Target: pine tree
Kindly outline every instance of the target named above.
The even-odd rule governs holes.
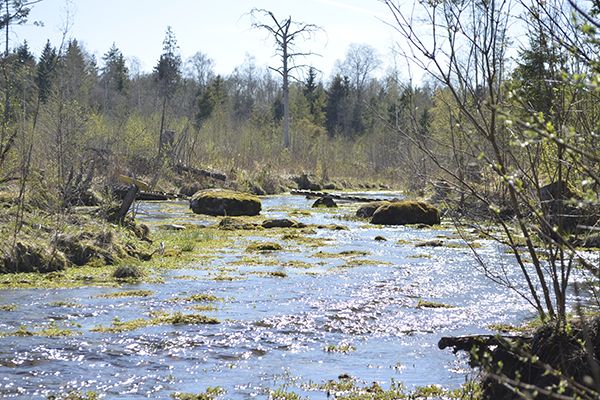
[[[159,149],[158,153],[159,159],[163,152],[163,136],[165,127],[166,111],[170,100],[174,93],[181,78],[181,58],[179,54],[179,50],[175,36],[170,26],[167,29],[163,43],[163,52],[160,57],[158,63],[154,69],[155,80],[158,85],[158,91],[159,95],[162,99],[162,104],[161,119],[159,131]]]
[[[179,53],[179,48],[174,34],[170,26],[167,29],[163,43],[163,52],[160,56],[158,63],[154,69],[155,79],[159,86],[159,90],[160,96],[164,99],[169,99],[173,94],[181,78],[181,66],[182,62]]]
[[[331,83],[327,94],[326,115],[326,128],[330,137],[332,137],[338,134],[346,135],[350,134],[350,122],[348,117],[351,115],[350,108],[350,83],[348,77],[343,77],[339,74],[334,77]]]
[[[57,56],[56,49],[52,47],[49,40],[48,40],[41,54],[37,69],[36,84],[38,88],[38,96],[41,103],[46,103],[50,95],[53,82],[55,66],[56,68]]]
[[[128,69],[126,65],[124,57],[121,51],[116,46],[114,42],[113,44],[107,53],[103,57],[104,66],[101,71],[101,81],[106,90],[114,90],[120,93],[124,92],[128,83]]]
[[[309,67],[308,76],[302,90],[309,106],[309,111],[313,122],[319,125],[323,123],[324,116],[323,115],[325,99],[324,100],[325,94],[322,85],[317,80],[317,73],[315,67]]]

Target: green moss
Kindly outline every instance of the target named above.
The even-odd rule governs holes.
[[[274,251],[278,251],[283,249],[281,245],[277,243],[271,242],[257,242],[248,246],[246,249],[247,252],[259,252]]]
[[[269,400],[301,400],[304,399],[297,394],[293,392],[287,391],[283,389],[277,389],[275,390],[271,390],[269,394]]]
[[[223,301],[224,299],[211,294],[199,293],[197,294],[192,295],[185,297],[177,297],[171,300],[171,301],[176,302],[212,302]]]
[[[210,304],[197,304],[189,306],[186,308],[193,311],[205,312],[210,311],[216,311],[217,309],[216,305]]]
[[[272,266],[281,264],[278,260],[272,258],[244,256],[238,260],[228,263],[228,265],[235,266]],[[260,251],[258,250],[252,250],[255,251]]]
[[[101,398],[98,393],[92,391],[88,391],[84,393],[82,392],[71,390],[64,394],[52,394],[48,396],[47,400],[98,400]]]
[[[82,334],[80,332],[72,331],[74,330],[59,328],[53,321],[49,327],[33,333],[38,336],[53,337],[64,337]]]
[[[249,222],[245,219],[238,217],[225,217],[221,219],[218,225],[218,229],[231,231],[238,230],[254,230],[263,228],[257,224],[253,222]]]
[[[370,253],[366,251],[348,250],[336,253],[320,251],[315,254],[314,256],[320,258],[328,258],[349,257],[353,257],[366,256],[370,254]]]
[[[201,314],[187,314],[176,312],[176,313],[162,317],[156,318],[161,324],[184,325],[212,324],[218,324],[219,322],[217,319],[205,316]]]
[[[112,298],[135,297],[147,297],[151,296],[155,293],[154,292],[149,290],[132,290],[128,291],[124,291],[109,293],[98,295],[95,297],[102,298]]]
[[[448,305],[447,304],[430,301],[420,299],[417,304],[415,308],[454,308],[454,306]]]
[[[130,280],[128,279],[135,280],[140,279],[144,277],[144,272],[139,266],[135,265],[120,265],[116,267],[112,275],[113,278],[123,280]]]
[[[142,318],[126,321],[121,321],[117,318],[114,319],[110,327],[105,327],[99,326],[92,328],[92,331],[106,333],[119,333],[138,329],[151,326],[162,325],[187,325],[210,324],[218,324],[219,320],[200,314],[186,314],[179,312],[171,314],[165,313],[154,313],[152,318],[148,319]]]
[[[170,396],[176,400],[214,400],[226,393],[226,390],[221,387],[208,387],[204,393],[197,394],[183,393],[175,393]]]
[[[220,273],[216,275],[211,277],[212,280],[217,281],[229,281],[240,280],[244,278],[236,277],[223,273]]]
[[[371,260],[365,259],[353,259],[345,262],[342,266],[344,268],[350,268],[368,265],[379,266],[392,265],[392,263],[384,261]]]
[[[50,308],[51,307],[59,307],[72,308],[76,308],[81,307],[81,304],[75,303],[76,302],[62,301],[56,301],[49,303]]]
[[[314,264],[303,261],[297,260],[291,260],[281,264],[281,265],[285,267],[307,269],[312,268],[316,265]]]
[[[37,331],[28,329],[26,326],[20,326],[17,330],[10,332],[3,332],[0,336],[12,336],[23,337],[32,336],[55,337],[63,337],[77,335],[81,333],[68,329],[61,328],[53,321],[48,327]]]
[[[288,276],[286,272],[280,271],[270,271],[266,272],[258,271],[253,271],[252,274],[261,276],[270,277],[284,278]]]

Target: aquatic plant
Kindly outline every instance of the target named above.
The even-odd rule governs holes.
[[[101,398],[97,392],[93,391],[88,391],[84,393],[78,391],[72,390],[62,394],[52,394],[47,397],[48,400],[98,400]]]
[[[175,393],[170,396],[176,400],[214,400],[226,393],[226,390],[221,387],[217,386],[218,387],[208,387],[204,393],[197,394],[185,393]]]
[[[100,294],[95,297],[102,298],[111,298],[134,297],[147,297],[151,296],[155,293],[150,290],[131,290],[127,291],[123,291],[108,293]]]
[[[216,296],[212,294],[200,293],[196,294],[195,294],[185,297],[177,297],[172,299],[171,301],[176,302],[210,302],[223,301],[224,299]]]
[[[273,242],[258,242],[250,245],[246,248],[247,253],[248,252],[259,252],[274,251],[278,251],[283,249],[281,245],[277,243]]]
[[[281,389],[271,390],[269,393],[269,400],[302,400],[303,398],[297,394],[280,388]]]
[[[328,345],[323,348],[324,351],[330,353],[344,353],[344,354],[356,351],[356,347],[349,343],[341,343],[337,345],[330,344],[332,345]]]
[[[155,312],[153,317],[149,319],[139,318],[127,321],[122,321],[117,318],[113,319],[112,325],[108,327],[98,326],[90,329],[95,332],[110,333],[119,333],[138,329],[150,326],[162,325],[166,325],[170,324],[175,325],[186,325],[209,324],[220,324],[219,320],[200,314],[188,314],[177,312],[170,314],[162,312]]]
[[[417,304],[415,308],[454,308],[454,306],[442,303],[430,301],[420,299]]]

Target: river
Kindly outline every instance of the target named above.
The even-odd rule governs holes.
[[[237,245],[218,250],[211,259],[164,272],[162,282],[129,285],[119,288],[85,287],[73,289],[0,290],[0,305],[17,304],[15,311],[0,311],[0,332],[12,331],[22,325],[47,326],[51,323],[71,326],[80,334],[66,337],[12,336],[0,337],[0,398],[41,398],[71,390],[94,390],[108,398],[128,399],[147,398],[168,398],[175,391],[197,393],[218,385],[226,390],[225,399],[267,398],[270,389],[285,388],[309,399],[327,399],[326,391],[314,390],[314,386],[347,374],[366,384],[377,381],[383,388],[398,380],[410,388],[421,385],[438,384],[449,389],[459,387],[472,373],[463,356],[436,348],[441,336],[490,333],[489,325],[499,323],[517,324],[532,316],[532,310],[520,296],[488,279],[463,241],[449,224],[435,229],[373,226],[344,216],[351,215],[358,205],[350,204],[337,209],[312,211],[310,199],[290,195],[263,197],[263,214],[268,217],[290,217],[308,224],[339,224],[348,230],[315,229],[310,245],[277,238],[284,250],[267,254],[249,254],[244,251],[249,242],[265,240],[259,232],[239,238]],[[224,299],[203,313],[222,322],[215,325],[159,325],[116,334],[91,331],[94,326],[109,326],[115,317],[128,321],[165,307],[172,298],[196,293],[210,294]],[[214,223],[215,219],[192,216],[185,202],[141,203],[137,218],[152,225],[174,218],[195,223]],[[508,274],[520,279],[511,257],[498,243],[476,238],[477,250],[490,265],[507,267]],[[98,295],[130,289],[151,291],[147,297],[102,298]],[[414,247],[417,242],[443,238],[444,247]],[[452,308],[417,307],[420,299],[446,304]],[[233,279],[214,279],[218,269],[226,270]],[[394,194],[371,193],[361,195],[390,196]],[[185,310],[185,306],[176,304],[170,307]],[[373,240],[379,235],[387,240]]]

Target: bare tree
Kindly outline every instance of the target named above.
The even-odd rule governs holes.
[[[340,63],[339,67],[343,75],[348,76],[355,87],[359,95],[364,91],[365,85],[372,73],[378,69],[381,64],[381,61],[377,53],[376,49],[369,45],[365,44],[360,44],[352,43],[349,47],[346,53],[346,57],[344,61]]]
[[[567,176],[576,177],[574,162],[567,157],[570,144],[563,132],[568,129],[535,113],[529,119],[519,118],[511,106],[515,100],[507,98],[505,64],[509,27],[515,17],[510,0],[492,1],[420,2],[413,10],[420,8],[419,17],[424,16],[431,31],[426,35],[416,27],[417,16],[407,14],[397,1],[385,0],[395,20],[394,26],[408,45],[413,62],[421,67],[449,91],[456,113],[452,118],[460,123],[458,127],[469,139],[461,153],[469,159],[484,161],[501,188],[501,193],[495,192],[486,193],[467,179],[439,161],[440,157],[428,148],[421,147],[445,173],[453,178],[459,190],[467,192],[483,204],[503,232],[496,239],[508,245],[525,280],[526,290],[508,278],[504,271],[495,271],[478,258],[490,277],[516,291],[534,307],[542,320],[555,323],[558,329],[566,324],[566,296],[575,261],[593,270],[588,261],[578,252],[569,239],[568,218],[562,215],[582,212],[568,207],[568,200],[561,194],[567,192]],[[542,141],[553,156],[542,165],[533,145]],[[563,97],[564,105],[572,114],[576,114],[577,97]],[[499,215],[502,207],[514,214],[514,220],[507,220]],[[544,179],[553,178],[556,188],[544,190]],[[579,174],[589,176],[588,172],[580,169]],[[548,200],[548,191],[553,191]]]
[[[186,65],[185,72],[188,77],[193,78],[201,88],[204,88],[214,76],[214,61],[210,57],[205,54],[201,52],[197,52],[186,61]]]
[[[282,65],[276,68],[272,67],[269,68],[281,75],[283,82],[284,130],[284,138],[283,143],[285,148],[290,148],[291,142],[289,128],[290,124],[289,95],[289,80],[293,70],[308,66],[301,64],[295,64],[295,59],[316,54],[312,52],[304,52],[297,49],[295,42],[299,39],[309,39],[313,34],[322,29],[316,25],[297,22],[293,21],[291,17],[278,20],[272,12],[264,9],[258,9],[254,8],[250,13],[254,21],[252,25],[253,28],[265,30],[274,38],[276,47],[276,53],[281,59]],[[261,22],[264,18],[269,22]]]

